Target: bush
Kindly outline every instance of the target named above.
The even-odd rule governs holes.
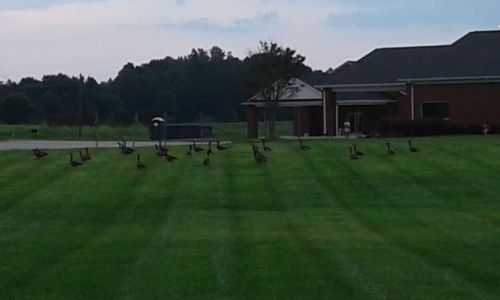
[[[388,119],[384,119],[379,122],[378,130],[381,135],[398,136],[427,136],[438,135],[461,134],[483,134],[483,129],[482,124],[470,124],[465,126],[457,124],[453,124],[443,120],[435,120],[427,119],[415,120],[413,121],[390,118]],[[499,127],[494,125],[491,125],[490,133],[498,131]]]

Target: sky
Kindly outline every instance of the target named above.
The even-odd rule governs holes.
[[[29,0],[0,0],[0,81],[10,80],[17,81],[24,77],[40,78],[44,75],[63,73],[71,76],[81,74],[104,81],[115,77],[122,66],[129,62],[138,65],[168,56],[175,57],[188,55],[194,47],[207,49],[218,46],[238,57],[243,58],[257,48],[260,40],[269,40],[294,49],[307,58],[306,63],[315,69],[335,68],[347,60],[357,60],[375,48],[384,47],[450,44],[471,30],[498,30],[500,23],[500,0],[263,0]]]

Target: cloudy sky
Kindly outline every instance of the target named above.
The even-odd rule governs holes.
[[[500,0],[272,0],[0,0],[0,81],[15,80],[28,76],[39,78],[45,74],[64,73],[70,75],[83,74],[101,80],[114,78],[123,65],[128,62],[139,64],[167,56],[177,57],[188,54],[192,48],[209,48],[215,44],[241,58],[257,47],[259,40],[271,40],[296,49],[307,58],[307,63],[314,68],[323,70],[337,66],[346,60],[358,59],[367,52],[377,47],[451,43],[467,32],[473,30],[496,30],[500,24]]]

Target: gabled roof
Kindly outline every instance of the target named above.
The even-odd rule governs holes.
[[[415,47],[383,48],[376,49],[355,63],[350,64],[348,68],[343,68],[334,74],[324,83],[319,85],[360,84],[396,83],[404,79],[417,78],[458,78],[491,77],[500,76],[500,30],[493,31],[479,31],[469,33],[450,45]]]
[[[321,106],[323,99],[322,91],[318,89],[298,78],[292,78],[288,84],[290,92],[285,94],[279,101],[281,107],[315,106]],[[359,92],[351,93],[341,92],[336,94],[339,105],[383,105],[395,101],[394,97],[390,93],[376,92]],[[263,100],[261,92],[251,98],[246,102],[241,104],[251,106],[264,107],[265,103]],[[318,79],[326,78],[330,76],[326,73],[320,72],[314,72],[309,74],[309,79],[313,78]]]
[[[286,90],[280,98],[279,101],[300,101],[315,100],[322,99],[322,92],[312,86],[301,80],[297,78],[291,78],[287,85]],[[262,91],[257,94],[249,99],[247,103],[258,102],[263,102]]]

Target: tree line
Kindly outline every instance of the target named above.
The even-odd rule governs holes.
[[[258,48],[243,59],[238,58],[220,48],[215,46],[208,50],[194,48],[189,55],[177,58],[168,57],[137,66],[129,62],[120,70],[116,78],[100,83],[91,77],[72,77],[62,74],[45,76],[40,80],[25,77],[18,82],[0,82],[0,122],[11,124],[24,123],[46,123],[50,125],[92,125],[98,123],[122,125],[138,122],[147,123],[152,117],[165,115],[169,122],[220,122],[244,120],[244,109],[240,104],[277,80],[292,77],[299,77],[312,71],[305,63],[305,57],[290,48],[281,46],[272,42],[261,42]]]

